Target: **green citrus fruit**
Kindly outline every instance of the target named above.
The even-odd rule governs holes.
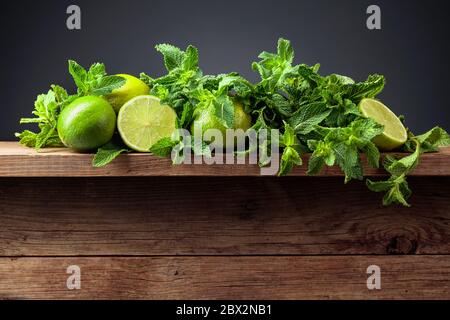
[[[243,105],[239,102],[234,102],[234,112],[235,110],[234,117],[234,124],[233,128],[236,129],[241,129],[245,131],[247,131],[252,125],[251,120],[251,116],[246,113],[245,113]]]
[[[378,100],[366,98],[361,100],[359,107],[364,116],[371,119],[384,126],[384,132],[373,139],[373,142],[382,150],[389,151],[397,148],[403,145],[407,139],[407,133],[405,128],[399,118],[386,106]]]
[[[117,123],[118,129],[123,141],[133,150],[141,152],[148,152],[152,145],[165,137],[170,137],[176,128],[176,113],[170,106],[161,104],[159,99],[153,96],[147,95],[143,95],[134,98],[127,102],[120,110]]]
[[[125,74],[118,74],[117,76],[123,77],[126,81],[125,84],[118,88],[113,90],[110,94],[106,95],[105,97],[113,107],[117,114],[121,107],[127,102],[136,96],[145,95],[149,94],[150,89],[144,82],[137,78],[131,75]]]
[[[75,100],[63,109],[58,118],[57,129],[59,136],[62,141],[66,146],[79,151],[86,151],[95,149],[107,143],[112,137],[115,129],[116,121],[116,115],[111,105],[103,98],[95,96],[85,96]]]
[[[213,110],[201,110],[196,116],[191,126],[191,134],[196,134],[198,130],[201,133],[203,138],[204,133],[209,129],[216,129],[220,131],[223,135],[224,145],[227,146],[226,136],[226,132],[227,128],[219,118],[215,115]],[[238,102],[234,101],[234,120],[233,129],[242,129],[245,133],[251,126],[251,117],[245,112],[242,104]]]

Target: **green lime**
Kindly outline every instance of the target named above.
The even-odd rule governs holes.
[[[147,95],[143,95],[134,98],[129,101],[120,109],[117,124],[119,132],[124,142],[132,149],[141,152],[148,152],[152,145],[164,137],[170,137],[176,128],[176,113],[170,106],[161,104],[159,99],[153,96]]]
[[[95,96],[85,96],[75,100],[63,109],[58,118],[57,129],[59,136],[65,146],[72,148],[79,151],[86,151],[95,149],[105,144],[112,138],[116,124],[116,115],[111,105],[103,98]]]
[[[207,109],[199,111],[194,120],[191,126],[191,134],[201,133],[203,137],[203,135],[207,130],[212,129],[217,129],[225,136],[226,131],[226,127],[218,117],[214,114],[214,110],[209,110]]]
[[[137,78],[131,75],[125,74],[118,74],[117,76],[123,77],[126,81],[124,85],[119,88],[115,89],[109,94],[105,96],[105,97],[113,107],[117,114],[121,107],[127,102],[136,96],[145,95],[149,94],[150,89],[144,82]]]
[[[223,135],[224,145],[227,146],[226,135],[226,131],[227,127],[223,123],[214,113],[214,110],[206,109],[208,110],[201,110],[196,116],[191,126],[191,134],[195,134],[197,131],[201,133],[203,138],[204,133],[209,129],[216,129],[220,131]],[[234,120],[233,129],[242,129],[245,133],[251,126],[251,117],[244,110],[243,105],[239,102],[234,101]]]
[[[251,116],[246,113],[245,113],[243,105],[239,102],[234,102],[234,107],[235,105],[234,112],[234,124],[233,128],[236,129],[241,129],[245,131],[247,131],[252,125],[251,120]]]
[[[380,135],[374,138],[373,141],[380,149],[387,151],[395,149],[403,145],[407,139],[407,133],[405,128],[399,118],[386,106],[378,100],[366,98],[361,100],[359,107],[364,116],[372,119],[378,123],[384,126],[384,132]]]

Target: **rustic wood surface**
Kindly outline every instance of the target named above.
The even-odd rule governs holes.
[[[256,165],[185,165],[171,166],[171,159],[160,158],[147,154],[134,153],[121,156],[108,166],[101,168],[93,168],[91,164],[93,155],[76,153],[64,148],[41,149],[40,153],[31,148],[24,147],[15,142],[0,142],[0,177],[39,177],[46,176],[50,177],[107,176],[260,176],[260,168]],[[442,148],[440,152],[432,154],[426,154],[421,157],[421,164],[410,174],[418,176],[441,175],[450,176],[450,148]],[[318,176],[342,176],[341,170],[336,167],[326,167]],[[294,169],[291,175],[296,176],[306,176],[308,156],[304,156],[304,165]],[[386,175],[383,170],[370,168],[364,161],[364,171],[366,175],[371,176]]]
[[[431,299],[438,297],[450,298],[450,256],[402,256],[394,258],[385,256],[375,257],[335,256],[251,257],[235,256],[233,257],[126,257],[88,258],[84,257],[60,258],[0,258],[0,297],[7,298],[94,299],[290,299]],[[382,273],[382,285],[380,290],[367,290],[367,267],[374,264],[378,265]],[[70,264],[81,267],[81,290],[68,290],[66,286],[67,268]]]
[[[337,169],[331,168],[320,177],[306,177],[303,169],[297,169],[292,177],[257,177],[259,170],[256,166],[192,166],[172,167],[167,160],[139,154],[127,155],[107,169],[93,169],[90,165],[92,155],[72,153],[62,149],[37,154],[14,143],[0,143],[0,299],[30,298],[75,299],[387,299],[450,299],[450,148],[426,156],[409,181],[412,189],[411,208],[381,206],[381,195],[368,191],[363,182],[354,181],[344,186],[343,178]],[[366,269],[371,264],[380,265],[382,274],[382,289],[370,291],[366,286]],[[81,266],[82,290],[68,290],[66,267],[73,264]],[[382,172],[372,171],[373,176]]]
[[[411,208],[397,206],[385,207],[381,205],[381,195],[368,190],[362,182],[356,181],[344,185],[342,178],[288,177],[281,178],[271,177],[262,178],[248,177],[217,178],[207,177],[155,177],[151,178],[0,178],[0,255],[7,256],[99,255],[163,255],[310,254],[450,254],[450,177],[427,178],[427,183],[423,183],[423,178],[410,177],[412,191]]]

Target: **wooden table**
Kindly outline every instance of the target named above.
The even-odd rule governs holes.
[[[107,168],[95,169],[90,166],[92,154],[76,154],[64,149],[48,149],[39,153],[12,142],[0,142],[0,298],[153,299],[271,299],[450,298],[450,148],[443,149],[438,153],[424,155],[421,163],[409,179],[413,192],[410,208],[381,206],[381,195],[368,191],[362,182],[354,181],[345,186],[339,169],[329,168],[319,177],[306,177],[305,166],[297,168],[289,177],[260,177],[258,167],[251,165],[197,165],[173,167],[168,159],[162,159],[143,154],[124,155]],[[381,290],[368,290],[366,281],[369,276],[366,272],[369,265],[378,265],[381,270]],[[68,290],[67,285],[67,266],[78,265],[81,271],[81,290]],[[382,176],[384,171],[367,169],[370,176]]]

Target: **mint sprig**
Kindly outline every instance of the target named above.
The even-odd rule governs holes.
[[[407,181],[407,176],[419,163],[421,154],[427,152],[433,152],[437,151],[439,147],[450,145],[450,137],[447,132],[438,126],[421,135],[415,137],[411,134],[405,145],[405,149],[409,151],[413,150],[414,152],[402,158],[398,158],[391,156],[386,156],[383,166],[390,175],[389,180],[373,181],[367,178],[366,183],[369,189],[376,192],[386,192],[383,201],[383,205],[388,205],[396,203],[406,206],[411,206],[407,201],[412,194]]]
[[[103,146],[98,149],[92,161],[92,165],[96,168],[105,166],[109,164],[121,154],[131,152],[131,149],[124,145],[124,144],[118,136],[114,136],[112,140]]]
[[[95,63],[87,70],[84,68],[74,60],[69,60],[69,72],[73,78],[78,90],[77,89],[78,96],[94,95],[99,96],[105,95],[120,87],[125,83],[125,79],[119,76],[107,76],[104,64],[100,63]]]
[[[20,139],[20,143],[26,146],[38,149],[45,147],[61,147],[63,144],[58,135],[57,128],[57,123],[60,112],[76,98],[88,95],[102,96],[110,93],[115,89],[120,87],[125,83],[125,79],[119,76],[107,76],[104,64],[99,63],[95,63],[87,70],[79,64],[73,60],[68,60],[68,69],[77,87],[77,93],[70,95],[63,87],[56,85],[52,85],[50,90],[45,94],[38,95],[34,105],[33,118],[22,118],[19,124],[38,124],[38,132],[27,130],[14,134]]]
[[[52,85],[50,90],[45,94],[38,95],[34,105],[34,109],[32,113],[35,117],[33,118],[23,118],[20,120],[20,124],[37,124],[38,126],[39,132],[33,132],[29,130],[24,130],[23,132],[14,134],[20,139],[20,143],[26,146],[35,148],[38,150],[44,147],[56,147],[63,146],[57,132],[57,121],[59,113],[64,107],[74,99],[74,97],[69,95],[65,89],[56,85]]]

